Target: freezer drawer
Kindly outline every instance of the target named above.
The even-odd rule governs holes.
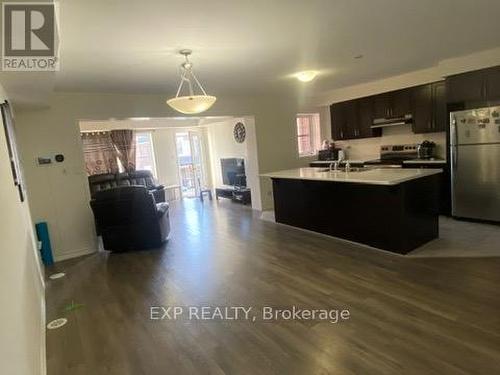
[[[500,144],[487,144],[483,145],[470,145],[452,146],[451,151],[452,191],[452,215],[458,217],[497,221],[500,221]]]

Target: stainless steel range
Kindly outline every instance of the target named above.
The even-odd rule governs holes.
[[[418,159],[418,144],[401,144],[399,145],[384,145],[380,147],[380,158],[375,160],[368,161],[364,164],[375,165],[381,165],[385,167],[389,167],[402,168],[403,161],[407,160]]]

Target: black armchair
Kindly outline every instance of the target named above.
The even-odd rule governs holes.
[[[89,176],[88,178],[90,189],[91,197],[94,198],[96,193],[100,191],[120,186],[127,186],[138,185],[145,186],[154,195],[156,203],[165,202],[165,193],[164,186],[158,184],[150,171],[146,170],[138,170],[138,171],[119,173],[117,174],[109,173]]]
[[[133,250],[160,247],[167,239],[170,230],[168,202],[156,203],[153,194],[144,186],[120,186],[97,192],[90,203],[93,212],[97,227],[103,239],[103,245],[106,250],[117,251]]]

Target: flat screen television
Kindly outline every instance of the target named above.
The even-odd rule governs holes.
[[[222,158],[221,161],[221,167],[223,182],[224,185],[246,187],[245,165],[243,158]]]

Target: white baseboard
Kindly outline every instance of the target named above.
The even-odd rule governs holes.
[[[84,248],[86,249],[82,249],[69,252],[65,252],[61,254],[54,255],[54,259],[56,263],[57,262],[78,257],[85,255],[93,254],[93,253],[97,252],[97,249],[93,248],[89,249],[90,248]]]
[[[45,295],[42,295],[41,302],[41,336],[40,359],[40,375],[47,375],[47,367],[46,344],[46,312],[45,299]]]

